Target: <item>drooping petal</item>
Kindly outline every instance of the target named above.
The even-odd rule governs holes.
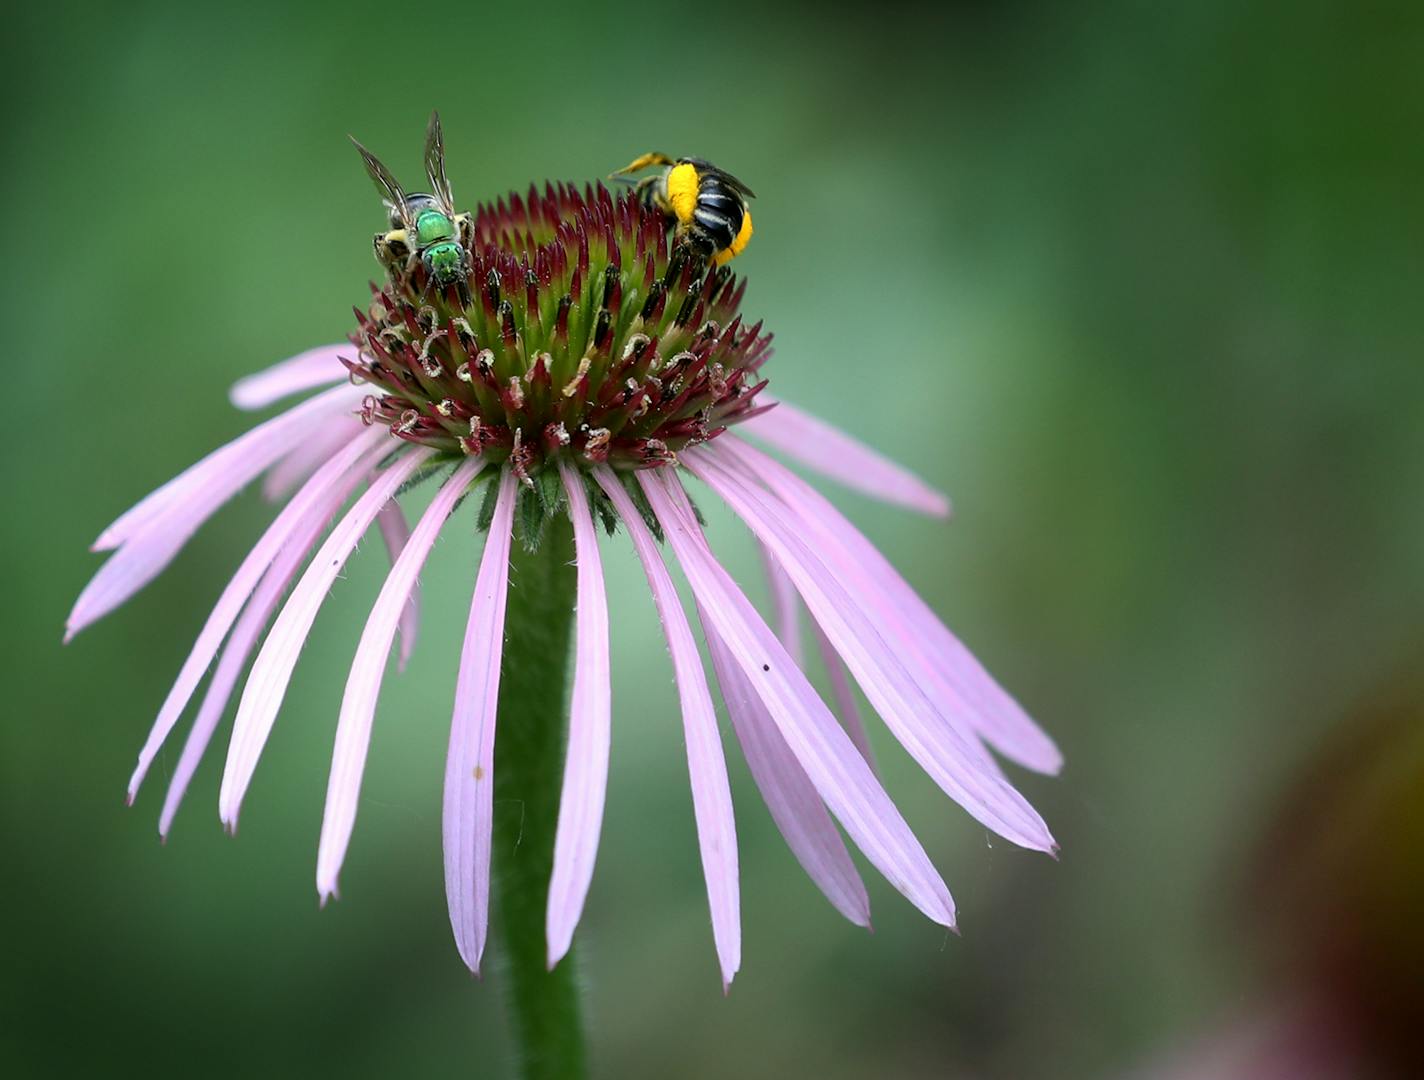
[[[333,453],[367,426],[357,415],[338,415],[325,420],[318,431],[313,432],[310,438],[305,439],[271,467],[263,478],[261,488],[264,499],[274,503],[279,502],[297,488]]]
[[[64,640],[68,642],[81,630],[122,604],[161,572],[203,523],[242,486],[285,449],[282,444],[274,441],[253,451],[253,457],[247,465],[213,481],[208,487],[171,498],[163,511],[108,559],[83,590],[68,618]]]
[[[766,708],[704,613],[702,623],[722,696],[749,769],[776,824],[796,858],[812,880],[842,915],[857,925],[869,926],[869,903],[867,891],[816,789],[790,750]]]
[[[848,487],[881,501],[902,506],[931,516],[948,517],[951,511],[949,499],[907,469],[831,425],[783,401],[775,401],[776,406],[745,421],[740,428],[797,461]],[[763,394],[760,404],[774,404]]]
[[[738,856],[732,800],[714,707],[697,647],[672,580],[662,560],[653,537],[623,485],[606,466],[593,472],[623,521],[645,571],[672,660],[680,701],[701,859],[724,989],[739,969],[741,948]]]
[[[392,499],[377,515],[377,524],[393,567],[396,563],[410,537],[410,528],[399,503]],[[412,578],[405,604],[401,609],[398,626],[401,644],[398,666],[398,672],[404,672],[414,648],[419,628],[419,581]]]
[[[338,414],[359,400],[360,392],[356,387],[345,386],[334,388],[258,425],[233,441],[214,451],[151,493],[112,523],[90,547],[95,551],[112,550],[146,530],[175,505],[214,489],[233,494],[315,430],[318,419],[324,414]]]
[[[567,953],[591,882],[600,832],[606,791],[610,742],[610,686],[608,620],[601,560],[583,479],[567,462],[560,460],[559,465],[574,530],[577,570],[576,652],[565,772],[561,794],[547,912],[548,962],[550,969]]]
[[[758,547],[766,574],[776,616],[778,637],[797,666],[805,670],[805,660],[800,629],[800,601],[794,585],[766,545],[758,543]],[[843,666],[819,626],[812,619],[812,626],[831,685],[838,718],[867,761],[875,768],[868,737]]]
[[[497,501],[478,573],[460,659],[444,785],[442,824],[446,895],[451,924],[460,955],[472,972],[478,973],[488,928],[496,713],[500,681],[516,481],[511,470],[505,469],[500,476]]]
[[[869,926],[869,903],[865,887],[817,791],[778,730],[772,718],[699,603],[699,615],[723,697],[749,769],[774,820],[800,864],[837,909],[856,925]],[[687,520],[691,537],[711,558],[711,552],[696,520]],[[789,580],[771,560],[767,562],[768,571],[775,567],[789,587]],[[763,557],[772,560],[771,554],[762,548]]]
[[[778,637],[795,663],[804,670],[805,660],[800,629],[799,607],[800,603],[794,586],[765,545],[758,545],[769,587],[776,619],[776,629]]]
[[[241,803],[284,696],[298,656],[322,602],[354,547],[370,526],[379,510],[435,451],[425,447],[417,447],[403,453],[377,477],[323,543],[268,633],[250,674],[238,708],[220,792],[220,818],[230,831],[235,831]]]
[[[1051,774],[1060,770],[1064,758],[1053,741],[991,676],[869,540],[823,496],[785,466],[731,436],[717,440],[717,458],[740,467],[743,475],[764,484],[798,516],[809,536],[813,534],[818,552],[848,579],[857,576],[865,580],[867,599],[882,616],[888,631],[902,647],[907,663],[922,675],[926,691],[952,705],[958,703],[980,737],[1005,756],[1030,769]]]
[[[867,857],[896,888],[932,920],[953,927],[955,907],[947,889],[910,830],[859,753],[733,580],[694,537],[695,520],[680,486],[666,468],[639,473],[638,478],[693,589],[702,610],[764,704],[786,742],[825,803]]]
[[[354,656],[339,718],[319,845],[316,886],[323,902],[336,892],[337,880],[353,829],[372,725],[384,669],[398,622],[403,619],[415,580],[447,518],[484,463],[475,457],[464,460],[437,494],[402,548],[374,605]]]
[[[356,349],[348,343],[313,348],[261,371],[238,380],[231,388],[229,396],[233,405],[244,410],[261,409],[283,398],[302,391],[343,381],[348,378],[348,372],[337,357],[344,355],[353,359],[356,355]]]
[[[350,493],[343,483],[329,494],[321,505],[313,509],[274,560],[244,608],[224,647],[169,784],[159,820],[159,836],[166,839],[188,786],[210,742],[248,658],[295,575],[330,520]],[[366,472],[365,462],[351,470],[352,487]]]
[[[805,603],[857,680],[872,705],[903,746],[947,794],[984,825],[1021,846],[1049,852],[1057,848],[1044,822],[1024,797],[1007,782],[977,740],[964,732],[953,719],[940,714],[904,666],[895,647],[883,639],[863,608],[866,601],[849,596],[835,572],[827,568],[798,535],[792,519],[772,497],[719,464],[718,457],[693,451],[682,454],[682,464],[706,482],[773,552],[795,584]]]
[[[874,770],[875,763],[867,732],[843,663],[818,623],[813,618],[812,627],[831,687],[837,715],[852,740]]]
[[[248,599],[274,560],[289,542],[317,518],[317,529],[345,498],[387,448],[390,438],[384,430],[372,428],[338,451],[285,507],[246,556],[211,611],[164,702],[140,754],[128,787],[128,798],[132,802],[150,766],[190,700],[193,693]]]

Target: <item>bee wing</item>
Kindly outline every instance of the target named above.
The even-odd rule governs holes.
[[[746,198],[756,198],[755,193],[741,181],[727,171],[716,166],[704,159],[691,157],[679,158],[679,163],[686,163],[695,166],[699,172],[715,175],[734,191]]]
[[[361,156],[369,175],[390,206],[397,210],[403,223],[409,223],[409,214],[406,194],[394,177],[379,159],[354,138],[350,137]]]
[[[455,214],[452,191],[446,172],[443,139],[443,131],[438,112],[434,110],[428,126],[425,147],[425,165],[427,176],[431,184],[433,193],[440,202],[447,215],[453,218]]]
[[[746,198],[756,198],[755,193],[746,185],[734,176],[722,170],[718,170],[721,177],[731,188]]]

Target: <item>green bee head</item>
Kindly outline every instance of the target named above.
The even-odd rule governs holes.
[[[466,260],[464,251],[460,245],[452,240],[447,240],[428,247],[423,254],[423,260],[430,275],[442,286],[464,280],[466,269]]]

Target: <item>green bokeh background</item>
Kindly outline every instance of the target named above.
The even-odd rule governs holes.
[[[349,130],[411,176],[430,107],[444,115],[456,194],[470,202],[545,177],[591,179],[650,147],[711,157],[756,187],[757,238],[736,266],[751,280],[746,307],[776,330],[775,389],[916,467],[956,499],[950,527],[837,492],[835,496],[1058,739],[1069,761],[1061,778],[1021,777],[1064,847],[1059,863],[991,841],[877,730],[885,776],[959,900],[963,939],[947,936],[869,875],[876,934],[843,923],[799,871],[735,760],[745,936],[744,970],[723,999],[706,917],[670,670],[637,564],[623,541],[606,544],[614,625],[615,733],[604,840],[580,938],[598,1076],[1080,1077],[1120,1074],[1269,999],[1231,895],[1282,790],[1359,695],[1417,653],[1424,602],[1424,200],[1424,17],[1419,6],[1223,3],[965,3],[940,6],[324,6],[33,5],[9,12],[0,57],[9,256],[1,263],[9,446],[0,637],[6,674],[0,741],[0,849],[4,858],[0,1071],[13,1075],[508,1075],[498,971],[476,983],[457,960],[445,914],[439,842],[440,786],[456,656],[478,548],[466,510],[427,566],[423,637],[410,671],[387,680],[341,902],[319,913],[312,879],[326,768],[346,669],[385,561],[369,541],[323,607],[232,841],[215,820],[219,756],[206,761],[166,849],[153,830],[173,747],[131,811],[121,798],[134,755],[211,602],[270,512],[254,490],[234,502],[129,606],[61,649],[63,616],[98,561],[85,547],[129,503],[252,421],[227,405],[225,387],[245,372],[343,334],[369,277],[378,206],[345,136]],[[722,514],[713,538],[736,577],[762,596],[752,543]]]

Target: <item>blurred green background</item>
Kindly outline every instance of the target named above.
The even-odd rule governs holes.
[[[869,873],[876,934],[844,924],[799,871],[735,760],[745,936],[743,973],[723,1000],[706,916],[670,671],[639,569],[623,541],[607,544],[615,645],[615,733],[604,842],[580,934],[598,1076],[1081,1077],[1124,1074],[1274,1000],[1237,892],[1242,877],[1267,872],[1279,798],[1326,746],[1348,744],[1352,703],[1419,659],[1424,598],[1424,141],[1424,7],[1222,3],[705,6],[324,6],[32,5],[10,10],[0,56],[9,255],[0,269],[11,439],[1,628],[7,701],[0,739],[3,948],[0,1067],[8,1076],[141,1071],[148,1075],[506,1075],[508,1051],[497,980],[471,981],[450,941],[441,877],[438,806],[454,670],[477,544],[454,529],[427,566],[423,637],[410,671],[387,682],[340,903],[318,913],[312,877],[340,686],[386,559],[369,541],[321,612],[233,841],[214,815],[222,732],[164,849],[153,827],[175,744],[131,811],[121,797],[136,751],[205,614],[269,512],[254,490],[229,507],[129,606],[61,649],[62,618],[100,559],[85,550],[102,526],[155,485],[250,424],[224,397],[234,378],[306,347],[341,339],[375,269],[368,241],[382,218],[347,131],[410,176],[431,106],[443,111],[457,196],[470,202],[545,178],[595,178],[648,148],[709,156],[756,188],[757,238],[735,267],[751,280],[745,309],[777,332],[776,391],[908,461],[956,499],[951,527],[834,493],[1066,750],[1061,778],[1021,778],[1064,846],[1059,863],[992,842],[877,730],[887,782],[960,901],[963,939],[945,936]],[[713,536],[735,575],[762,596],[752,543],[720,515]],[[1418,845],[1382,846],[1418,866]]]

